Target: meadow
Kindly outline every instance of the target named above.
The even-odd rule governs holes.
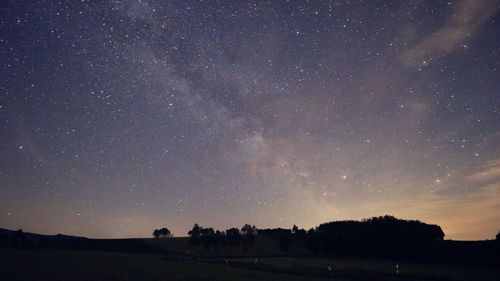
[[[111,280],[142,280],[146,281],[173,280],[318,280],[405,280],[409,281],[424,280],[444,281],[448,280],[475,281],[499,280],[500,271],[495,269],[471,266],[423,263],[392,260],[344,257],[319,257],[292,255],[294,250],[297,255],[301,251],[298,247],[286,253],[281,252],[272,240],[263,237],[257,241],[255,249],[251,251],[238,251],[234,249],[204,250],[190,247],[188,239],[180,238],[160,240],[142,239],[141,243],[152,244],[165,250],[165,254],[138,254],[122,252],[110,252],[82,250],[24,249],[0,248],[0,276],[2,280]],[[395,271],[398,264],[399,272]],[[121,240],[114,240],[119,244]]]

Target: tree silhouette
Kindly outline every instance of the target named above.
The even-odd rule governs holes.
[[[173,236],[171,233],[169,229],[164,227],[164,228],[159,229],[155,229],[153,233],[154,238],[169,238]]]
[[[496,240],[499,241],[500,241],[500,230],[496,235]]]
[[[224,244],[225,236],[225,232],[218,230],[216,230],[215,233],[214,237],[214,241],[213,242],[216,250],[218,250],[220,246]]]
[[[235,247],[240,245],[241,238],[241,234],[239,230],[240,229],[234,228],[229,228],[231,229],[227,229],[225,233],[226,235],[226,239],[227,245],[231,247]]]
[[[257,234],[257,230],[256,227],[249,224],[246,224],[242,227],[241,231],[242,235],[246,235],[250,236],[255,235]]]
[[[188,233],[189,236],[193,238],[199,238],[200,236],[200,234],[203,228],[201,227],[196,223],[195,223],[193,227]]]
[[[242,227],[241,231],[243,246],[245,250],[251,249],[253,246],[255,242],[255,239],[257,234],[257,230],[255,226],[254,225],[246,224]]]
[[[296,225],[293,225],[292,229],[291,230],[292,235],[293,235],[298,238],[304,238],[307,234],[306,230],[302,229],[298,229],[300,228]]]
[[[437,225],[426,224],[422,222],[414,220],[404,220],[398,219],[392,216],[387,215],[367,219],[360,221],[337,221],[321,224],[316,228],[311,230],[307,235],[309,248],[316,253],[320,251],[327,253],[335,253],[365,255],[372,255],[376,254],[381,255],[402,255],[411,251],[417,252],[426,247],[431,247],[444,238],[444,234],[441,228]]]
[[[190,242],[195,246],[199,244],[201,236],[202,230],[203,232],[203,227],[199,226],[196,222],[193,227],[188,233],[188,234],[190,237]]]
[[[208,249],[209,248],[215,243],[215,232],[213,228],[211,227],[207,228],[202,228],[200,235],[201,240],[204,248]]]

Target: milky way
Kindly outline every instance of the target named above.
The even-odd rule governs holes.
[[[494,237],[500,225],[500,1],[157,1],[125,1],[1,1],[0,12],[0,227],[45,233],[61,233],[99,237],[148,237],[156,227],[166,226],[182,237],[195,222],[221,229],[251,223],[259,227],[311,227],[330,220],[357,219],[387,214],[441,225],[448,239],[484,239]]]

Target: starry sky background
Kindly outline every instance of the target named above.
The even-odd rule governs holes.
[[[500,228],[500,1],[184,1],[24,1],[4,0],[0,6],[0,227],[51,234],[61,233],[94,237],[149,237],[154,228],[168,226],[176,236],[184,236],[194,222],[221,229],[251,223],[259,227],[311,227],[330,220],[357,219],[387,214],[441,225],[448,239],[492,239]]]

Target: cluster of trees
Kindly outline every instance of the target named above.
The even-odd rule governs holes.
[[[431,245],[437,241],[441,241],[444,237],[444,233],[438,225],[431,225],[415,220],[402,220],[388,215],[357,221],[336,221],[322,224],[308,232],[308,245],[310,250],[317,253],[338,253],[362,255],[378,255],[382,253],[393,255],[403,250],[418,250],[419,247]]]
[[[258,231],[259,235],[264,235],[278,241],[280,250],[284,251],[288,251],[293,243],[300,243],[306,240],[307,236],[307,231],[303,229],[299,229],[295,224],[291,229],[278,228],[270,229],[259,229]]]
[[[191,242],[195,247],[200,245],[206,248],[215,247],[213,248],[226,247],[242,247],[246,250],[251,249],[254,245],[257,233],[257,229],[254,225],[246,224],[240,229],[236,228],[230,228],[224,231],[215,230],[211,227],[205,228],[195,223],[193,227],[188,233]]]
[[[313,252],[319,254],[327,254],[331,253],[344,254],[366,255],[371,256],[386,253],[393,256],[402,249],[412,251],[422,246],[427,246],[444,239],[444,233],[438,225],[432,225],[414,220],[404,220],[386,215],[387,216],[374,217],[360,221],[334,221],[322,224],[307,231],[299,228],[295,225],[290,229],[279,228],[269,229],[258,229],[254,225],[246,224],[240,229],[236,228],[230,228],[224,231],[215,230],[211,227],[202,227],[196,223],[188,233],[192,245],[206,248],[233,247],[242,247],[247,250],[252,248],[258,234],[277,240],[282,251],[288,251],[293,244],[306,245]],[[171,236],[167,228],[156,230],[153,235],[158,238]],[[498,234],[496,239],[500,239]]]
[[[152,234],[154,238],[169,238],[173,237],[173,233],[172,235],[171,232],[168,228],[165,227],[160,229],[155,229]]]

